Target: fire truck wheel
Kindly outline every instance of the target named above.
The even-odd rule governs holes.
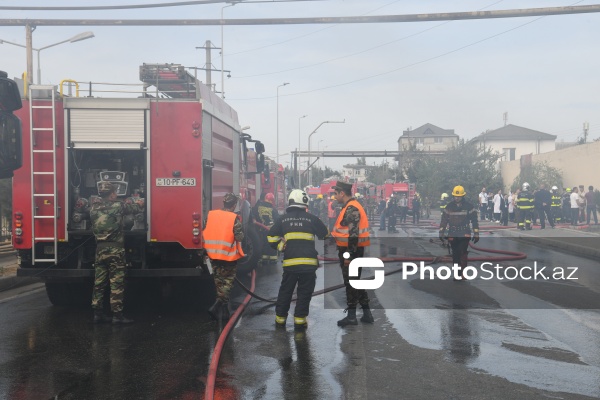
[[[253,226],[249,226],[242,244],[243,250],[246,256],[239,261],[237,267],[237,271],[241,273],[247,273],[256,268],[261,257],[262,243],[258,234]]]
[[[69,290],[68,283],[64,282],[45,282],[45,285],[48,298],[54,306],[66,306],[70,305],[70,295]]]

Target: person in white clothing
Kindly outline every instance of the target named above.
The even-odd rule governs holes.
[[[494,222],[498,223],[500,222],[501,212],[501,205],[503,197],[502,196],[502,190],[499,190],[496,194],[493,199],[494,209]]]
[[[571,214],[571,225],[578,225],[579,213],[580,201],[580,197],[578,192],[578,188],[576,187],[577,186],[573,187],[572,192],[570,196]]]
[[[480,220],[485,220],[486,218],[488,206],[488,195],[484,186],[482,190],[479,195]]]

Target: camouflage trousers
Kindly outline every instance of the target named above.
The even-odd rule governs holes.
[[[349,273],[349,266],[345,266],[344,263],[345,259],[343,258],[343,254],[347,249],[338,247],[338,256],[340,261],[340,265],[342,272],[344,284],[346,289],[346,293],[347,303],[348,308],[356,308],[357,303],[363,306],[369,306],[369,297],[367,292],[363,289],[356,289],[350,285],[349,280],[350,280]],[[357,257],[363,257],[364,253],[364,247],[359,247],[357,253]],[[360,268],[358,277],[359,279],[363,268]],[[351,261],[355,258],[351,258],[350,261]]]
[[[223,263],[216,261],[211,261],[213,269],[213,277],[216,289],[216,297],[223,302],[228,302],[229,300],[230,292],[233,285],[236,274],[236,263],[226,262],[228,263]]]
[[[95,279],[92,300],[92,309],[102,309],[105,290],[108,283],[110,280],[110,306],[113,313],[119,313],[123,311],[123,303],[125,284],[124,282],[126,265],[125,262],[125,250],[121,247],[106,247],[97,249],[96,253],[95,272]]]

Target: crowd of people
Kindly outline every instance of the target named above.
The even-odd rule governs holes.
[[[528,183],[524,183],[522,187],[507,193],[500,189],[493,196],[484,186],[478,196],[479,202],[479,216],[481,221],[491,221],[507,226],[509,221],[517,224],[518,229],[525,230],[529,229],[539,221],[540,229],[545,229],[547,221],[552,229],[558,223],[570,223],[571,225],[590,224],[593,216],[594,223],[598,225],[597,212],[597,205],[593,186],[589,186],[586,192],[583,185],[568,187],[561,191],[557,186],[552,186],[550,192],[543,183],[537,188],[532,188]]]

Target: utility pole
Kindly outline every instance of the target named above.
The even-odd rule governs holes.
[[[196,68],[201,70],[205,70],[206,74],[206,85],[212,88],[216,94],[216,86],[213,86],[212,82],[211,71],[220,71],[220,69],[216,69],[212,64],[212,60],[211,51],[214,49],[220,49],[219,47],[215,47],[210,40],[207,40],[204,47],[196,47],[196,49],[206,49],[206,63],[204,64],[204,68]]]
[[[504,122],[504,126],[508,125],[507,124],[508,116],[508,112],[504,112],[503,117]]]
[[[583,143],[585,143],[587,142],[587,138],[589,129],[589,124],[588,122],[584,122],[583,127]]]
[[[33,84],[33,56],[32,51],[33,47],[32,40],[33,26],[27,23],[26,28],[26,49],[27,57],[26,55],[27,67],[27,81],[28,85]],[[25,94],[26,98],[28,95],[26,92]]]

